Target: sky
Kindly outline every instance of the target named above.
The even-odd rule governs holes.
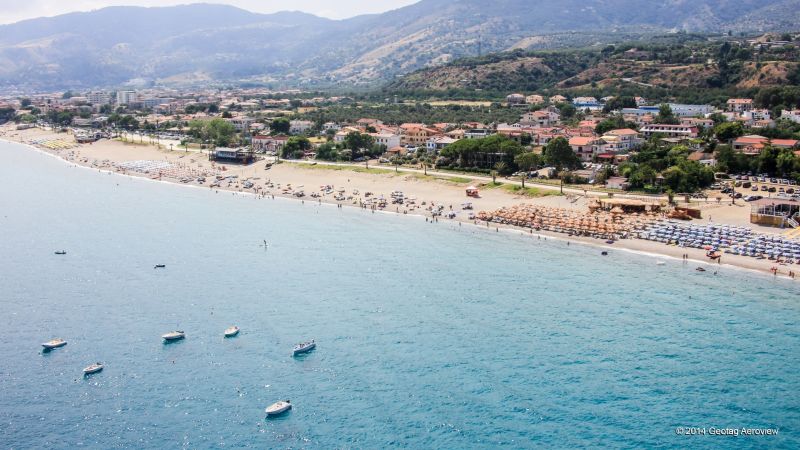
[[[78,11],[89,11],[109,6],[131,5],[142,6],[167,6],[191,3],[212,3],[233,5],[253,12],[266,13],[289,10],[306,12],[320,16],[335,19],[346,18],[362,14],[384,12],[414,3],[419,0],[196,0],[33,0],[0,0],[0,23],[5,24],[27,19],[45,16],[51,16]]]

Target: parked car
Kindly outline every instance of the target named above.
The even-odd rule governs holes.
[[[758,192],[759,190],[758,186],[752,186],[751,191],[753,191]]]
[[[765,192],[769,190],[769,188],[765,185],[761,185],[761,186],[760,190]]]
[[[774,193],[778,190],[774,187],[769,187],[767,192]]]

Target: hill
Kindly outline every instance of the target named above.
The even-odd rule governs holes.
[[[799,52],[796,46],[762,50],[751,49],[745,40],[722,39],[709,42],[705,36],[688,34],[654,39],[649,42],[629,43],[597,49],[550,51],[514,51],[455,61],[444,66],[419,70],[394,81],[385,88],[386,92],[408,95],[450,97],[499,97],[513,91],[528,92],[546,90],[572,91],[579,92],[598,88],[610,94],[628,88],[676,90],[707,89],[746,89],[797,84],[800,77]]]
[[[548,49],[592,45],[618,41],[623,36],[639,37],[672,31],[728,31],[792,28],[800,21],[799,0],[667,0],[643,6],[641,0],[562,0],[558,2],[539,2],[533,9],[529,0],[423,0],[415,4],[389,12],[335,21],[300,13],[257,14],[229,6],[202,4],[159,8],[111,7],[95,11],[29,20],[0,27],[0,86],[29,89],[79,88],[118,85],[130,82],[189,84],[196,80],[259,83],[375,83],[422,68],[441,65],[466,57],[513,49]]]

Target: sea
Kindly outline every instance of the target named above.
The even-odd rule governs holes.
[[[271,199],[168,184],[78,167],[20,145],[0,142],[0,447],[13,449],[136,448],[482,449],[515,448],[800,448],[800,288],[797,283],[731,267],[699,274],[691,263],[613,249],[603,257],[599,248],[526,234],[390,214],[283,199]],[[293,410],[275,419],[265,417],[264,408],[277,401],[290,399]],[[303,357],[291,357],[293,345],[314,338],[317,349]],[[40,344],[56,337],[68,340],[67,346],[44,354]],[[175,330],[185,330],[186,340],[166,345],[160,335]],[[104,371],[84,378],[82,369],[95,361],[105,363]],[[235,324],[243,330],[237,338],[223,339],[223,330]]]

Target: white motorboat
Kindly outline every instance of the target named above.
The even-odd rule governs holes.
[[[102,363],[98,362],[97,362],[83,369],[83,373],[86,375],[97,373],[103,370],[104,367]]]
[[[301,354],[307,353],[315,349],[316,345],[314,340],[299,344],[296,345],[293,350],[293,356]]]
[[[282,414],[286,412],[292,408],[292,404],[291,404],[289,399],[285,401],[279,401],[271,405],[265,409],[267,416],[276,416]]]
[[[185,334],[184,331],[174,331],[163,335],[162,338],[166,341],[174,341],[181,340],[185,338]]]
[[[68,343],[64,340],[59,338],[55,339],[54,339],[42,344],[44,348],[44,349],[49,350],[62,347],[66,345]]]
[[[224,331],[224,335],[227,339],[227,337],[233,337],[238,335],[240,331],[240,328],[236,326],[233,326],[228,328]]]

